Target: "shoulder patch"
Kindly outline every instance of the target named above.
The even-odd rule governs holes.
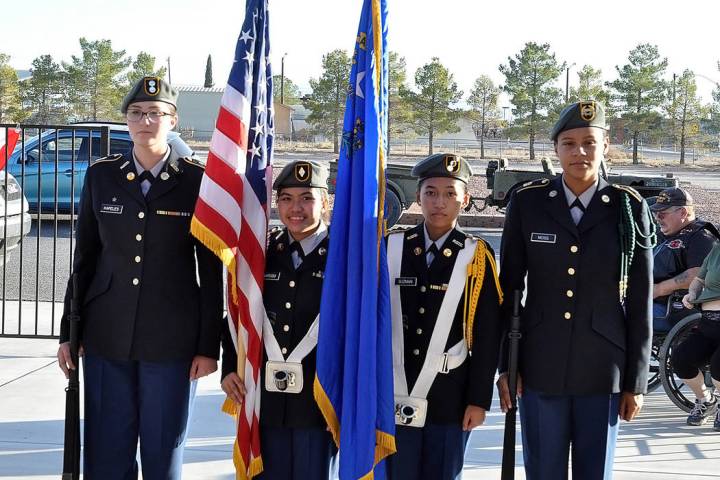
[[[275,226],[270,229],[267,234],[268,239],[270,242],[277,241],[282,234],[284,230],[283,227],[279,226]]]
[[[550,184],[550,180],[546,178],[542,178],[544,179],[539,179],[523,183],[516,191],[518,193],[522,191],[531,189],[535,188],[544,187],[548,186]]]
[[[112,154],[105,157],[103,157],[99,158],[90,164],[89,167],[91,167],[100,163],[103,163],[116,161],[123,158],[123,154]]]
[[[198,167],[202,169],[205,169],[205,163],[202,162],[198,159],[194,157],[183,157],[182,160],[191,165]]]
[[[638,191],[633,188],[629,186],[617,184],[611,184],[613,187],[617,189],[625,192],[629,194],[637,200],[637,201],[642,202],[643,198],[639,193]]]

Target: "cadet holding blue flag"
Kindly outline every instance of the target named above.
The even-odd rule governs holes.
[[[267,315],[263,329],[264,359],[260,381],[262,385],[260,423],[261,447],[264,471],[256,478],[264,480],[322,479],[328,477],[333,444],[324,419],[313,397],[313,383],[316,367],[316,347],[318,335],[320,302],[328,245],[328,230],[323,220],[328,208],[327,182],[328,168],[313,161],[296,161],[286,165],[274,182],[278,215],[284,227],[270,231],[265,271],[263,298]],[[226,321],[223,339],[222,390],[239,405],[245,393],[243,384],[236,372],[237,356]]]
[[[456,227],[459,212],[469,201],[467,183],[472,173],[468,163],[461,157],[450,154],[435,154],[418,163],[411,172],[418,178],[417,200],[423,211],[424,222],[408,231],[391,232],[387,239],[391,292],[397,453],[389,458],[389,478],[393,480],[450,480],[459,478],[462,470],[465,447],[472,429],[482,424],[490,407],[500,339],[499,315],[502,298],[492,249],[484,240],[468,235]]]
[[[653,225],[646,202],[630,187],[609,184],[598,172],[609,146],[603,106],[595,101],[569,104],[562,112],[550,136],[564,172],[559,177],[528,182],[513,193],[506,215],[501,248],[501,285],[505,291],[527,290],[520,323],[522,335],[519,354],[519,391],[524,463],[528,480],[555,480],[568,478],[568,460],[572,450],[572,477],[585,480],[606,480],[611,478],[619,417],[629,422],[639,413],[647,384],[652,331],[651,316]],[[503,411],[511,405],[506,374],[502,374],[498,382]],[[503,361],[500,372],[507,370]]]

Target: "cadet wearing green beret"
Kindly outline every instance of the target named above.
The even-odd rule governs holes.
[[[81,342],[84,348],[85,407],[83,469],[86,478],[108,479],[138,476],[137,447],[139,441],[143,478],[181,479],[185,433],[197,379],[216,371],[219,356],[223,305],[222,262],[189,231],[204,172],[200,163],[182,156],[169,145],[166,138],[177,122],[175,89],[157,77],[140,78],[125,98],[121,106],[133,144],[131,152],[111,155],[91,163],[85,176],[78,219],[73,271],[77,280],[83,323]],[[64,372],[70,367],[67,314],[70,309],[72,281],[67,290],[58,359]]]
[[[507,208],[502,239],[500,277],[502,289],[508,295],[527,289],[521,321],[522,337],[519,354],[519,377],[523,380],[520,407],[525,470],[528,478],[546,480],[568,478],[568,462],[571,447],[573,477],[600,480],[611,476],[619,416],[626,421],[632,420],[640,410],[647,385],[652,331],[650,302],[651,298],[654,231],[647,204],[633,188],[609,184],[598,172],[609,146],[603,105],[593,100],[572,103],[563,110],[550,135],[564,173],[559,177],[530,182],[515,190]],[[503,411],[512,405],[507,389],[507,358],[502,358],[498,383]],[[505,325],[509,331],[510,305],[503,305]]]
[[[283,168],[273,183],[273,189],[279,190],[283,188],[296,187],[319,188],[328,190],[327,182],[329,174],[327,166],[318,163],[314,161],[296,161],[288,164]]]
[[[124,115],[128,110],[128,106],[133,103],[147,101],[163,102],[172,105],[175,109],[177,105],[178,91],[162,78],[151,76],[146,76],[138,81],[125,97],[121,105],[121,111]]]
[[[499,310],[501,302],[493,251],[485,241],[464,232],[457,227],[458,216],[469,200],[468,184],[472,171],[467,161],[458,155],[439,153],[422,160],[411,171],[418,178],[417,201],[422,210],[423,222],[409,230],[391,232],[388,236],[388,257],[391,291],[394,357],[404,360],[394,366],[397,453],[387,459],[390,480],[454,480],[461,474],[466,446],[471,430],[483,424],[491,404],[500,336]]]
[[[454,178],[459,180],[466,184],[468,183],[469,179],[473,174],[471,167],[463,157],[457,155],[445,153],[439,153],[430,156],[422,160],[415,165],[411,171],[411,175],[419,178],[419,183],[428,178],[439,177],[445,177]]]
[[[328,229],[323,220],[328,208],[327,187],[328,167],[312,160],[290,162],[281,170],[273,184],[279,218],[283,226],[270,232],[265,265],[263,301],[271,327],[263,336],[264,358],[260,377],[262,384],[260,426],[263,460],[262,478],[266,480],[284,480],[294,478],[327,479],[333,447],[332,438],[313,396],[313,382],[316,370],[316,338],[309,342],[317,326],[328,245]],[[242,402],[243,386],[236,372],[237,358],[228,325],[225,321],[221,389],[238,405]],[[293,377],[292,384],[285,379]]]
[[[557,141],[557,137],[561,132],[577,128],[590,127],[596,127],[607,131],[604,106],[600,103],[595,101],[581,101],[569,105],[564,108],[561,113],[558,120],[552,129],[550,137],[553,142]]]

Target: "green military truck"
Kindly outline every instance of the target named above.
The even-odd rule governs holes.
[[[506,207],[513,191],[526,182],[544,178],[552,178],[558,175],[549,158],[544,158],[540,160],[541,170],[509,169],[507,159],[489,160],[485,174],[489,194],[484,195],[471,191],[472,199],[466,210],[480,212],[489,207],[494,207],[501,211]],[[388,228],[397,223],[404,210],[408,208],[416,200],[417,179],[411,176],[412,165],[390,163],[387,167],[387,188],[386,199]],[[608,172],[605,164],[602,164],[602,175],[611,183],[631,186],[646,198],[655,196],[664,189],[679,186],[679,181],[671,173],[665,176],[655,175],[634,175]],[[337,161],[332,161],[330,165],[330,193],[334,193],[335,178],[337,171]]]

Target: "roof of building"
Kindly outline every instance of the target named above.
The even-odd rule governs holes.
[[[224,93],[224,87],[217,87],[207,88],[202,86],[194,85],[175,85],[174,87],[180,92],[191,92],[214,93]]]

